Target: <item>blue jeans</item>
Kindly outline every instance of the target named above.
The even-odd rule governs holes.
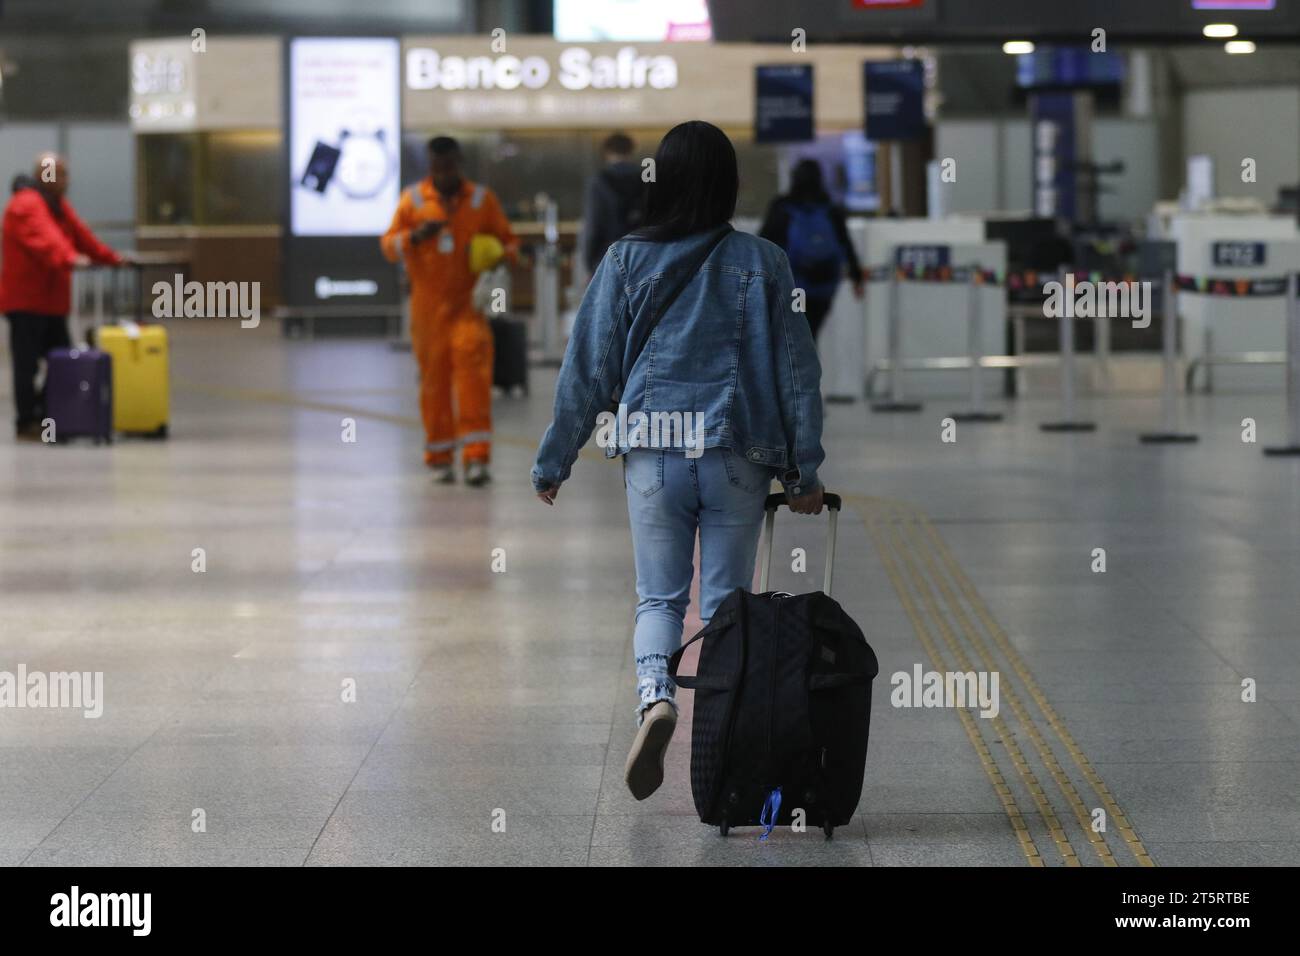
[[[692,579],[696,535],[698,529],[701,559],[700,616],[706,625],[720,603],[733,589],[752,586],[757,547],[761,532],[764,502],[774,473],[770,467],[757,465],[726,448],[710,448],[697,458],[687,457],[682,451],[634,449],[624,456],[624,473],[635,558],[638,598],[634,642],[639,697],[638,718],[657,701],[674,702],[676,687],[667,670],[667,658],[680,647]]]

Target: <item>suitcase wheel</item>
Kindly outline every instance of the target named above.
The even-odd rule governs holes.
[[[156,431],[152,433],[152,437],[159,439],[167,439],[169,432],[169,428],[167,423],[160,425]]]
[[[719,824],[719,832],[720,836],[724,838],[728,835],[729,829],[729,824],[725,820]]]
[[[833,838],[834,826],[828,822],[823,825],[823,830],[825,834],[825,838],[829,841]]]

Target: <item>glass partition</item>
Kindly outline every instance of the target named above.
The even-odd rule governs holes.
[[[219,131],[200,133],[151,134],[138,136],[139,180],[139,220],[142,225],[188,225],[211,226],[240,225],[280,225],[284,199],[282,159],[282,137],[278,131]]]

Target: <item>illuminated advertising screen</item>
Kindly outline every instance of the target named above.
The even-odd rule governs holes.
[[[1192,0],[1193,9],[1204,10],[1271,10],[1275,8],[1275,0]]]
[[[712,37],[711,23],[706,0],[554,0],[553,17],[555,38],[562,42],[606,42],[709,41]]]
[[[298,38],[291,41],[289,81],[290,141],[290,228],[294,236],[379,236],[386,230],[398,202],[400,186],[400,42],[387,38]]]

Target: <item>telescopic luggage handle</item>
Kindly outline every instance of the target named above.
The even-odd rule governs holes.
[[[765,512],[774,512],[784,505],[788,505],[787,496],[782,491],[768,495],[765,501]],[[838,494],[823,491],[823,503],[826,508],[837,511],[842,507],[841,498]]]
[[[765,593],[768,589],[769,573],[773,553],[775,517],[777,510],[788,503],[785,493],[775,493],[768,496],[765,502],[765,524],[764,533],[767,543],[761,567],[759,591]],[[829,513],[829,522],[827,540],[827,553],[824,573],[823,592],[829,596],[831,592],[836,541],[837,519],[842,503],[839,495],[827,492],[823,494],[823,502]]]

